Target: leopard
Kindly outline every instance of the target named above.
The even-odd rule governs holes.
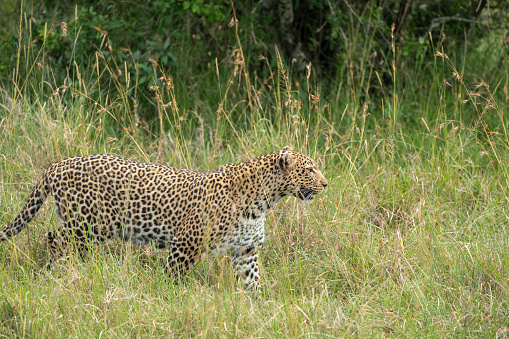
[[[182,277],[204,256],[225,255],[230,258],[233,275],[249,289],[258,289],[260,284],[260,271],[258,254],[265,241],[265,223],[267,212],[286,196],[292,196],[307,204],[311,203],[316,195],[326,188],[328,181],[311,158],[288,147],[239,163],[226,164],[212,171],[203,172],[135,161],[111,154],[100,154],[71,157],[54,163],[44,172],[33,188],[27,200],[13,221],[0,231],[0,242],[10,239],[21,231],[36,217],[48,195],[52,195],[59,226],[46,234],[50,263],[74,253],[86,256],[92,245],[115,239],[119,239],[137,245],[152,244],[156,249],[167,249],[166,269],[171,275]]]

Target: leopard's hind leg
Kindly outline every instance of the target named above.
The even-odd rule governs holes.
[[[52,266],[55,261],[74,253],[78,254],[82,259],[86,258],[90,244],[96,240],[91,234],[89,225],[96,225],[98,221],[93,218],[86,221],[78,216],[75,216],[71,213],[62,213],[63,209],[56,204],[56,211],[60,226],[55,230],[47,234],[48,247],[50,258],[50,265]]]

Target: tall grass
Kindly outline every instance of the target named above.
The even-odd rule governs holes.
[[[284,60],[276,53],[277,67],[267,66],[269,77],[259,80],[246,71],[240,39],[236,59],[216,66],[215,107],[205,107],[203,98],[178,92],[174,77],[154,62],[154,78],[161,79],[152,89],[156,121],[142,121],[132,95],[137,79],[122,79],[98,57],[93,71],[119,88],[118,97],[103,97],[99,81],[87,82],[87,69],[71,64],[73,78],[59,88],[51,85],[51,64],[45,61],[44,50],[32,50],[29,20],[21,17],[19,66],[29,69],[27,78],[14,77],[1,91],[0,128],[0,225],[11,222],[44,168],[62,157],[95,153],[114,153],[138,160],[206,171],[225,163],[242,161],[287,145],[316,158],[330,186],[306,208],[293,198],[284,200],[269,214],[266,227],[267,241],[261,253],[263,287],[258,295],[245,290],[235,282],[224,259],[202,261],[179,285],[163,274],[165,252],[148,247],[140,248],[120,243],[99,247],[86,261],[70,260],[54,271],[46,271],[47,253],[43,235],[57,223],[50,203],[35,222],[10,242],[0,244],[0,333],[7,337],[173,337],[192,336],[249,337],[390,337],[453,336],[476,337],[507,337],[509,332],[509,255],[507,219],[508,103],[508,66],[488,80],[473,79],[471,59],[490,58],[473,47],[453,56],[438,45],[426,52],[420,68],[405,69],[395,47],[392,54],[384,57],[393,83],[385,84],[376,68],[365,59],[348,69],[349,77],[337,79],[338,93],[331,99],[322,98],[320,87],[314,83],[312,64],[303,78],[293,78]],[[379,86],[380,96],[366,97],[369,86]],[[494,37],[493,44],[501,46],[501,36]],[[351,34],[367,34],[361,29]]]

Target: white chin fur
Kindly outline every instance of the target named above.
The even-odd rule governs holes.
[[[310,197],[308,198],[307,198],[303,200],[302,199],[303,204],[308,205],[312,203],[314,199],[314,197]]]

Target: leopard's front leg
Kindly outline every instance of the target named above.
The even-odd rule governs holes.
[[[169,274],[173,276],[177,279],[181,279],[183,277],[188,273],[189,269],[195,265],[196,261],[197,254],[197,250],[194,246],[189,247],[185,239],[175,237],[171,243],[169,253],[167,257],[166,269]]]
[[[259,286],[260,274],[257,250],[253,246],[245,251],[242,252],[242,254],[234,256],[232,259],[233,268],[233,272],[239,281],[243,282],[246,288],[253,290],[258,290]]]

